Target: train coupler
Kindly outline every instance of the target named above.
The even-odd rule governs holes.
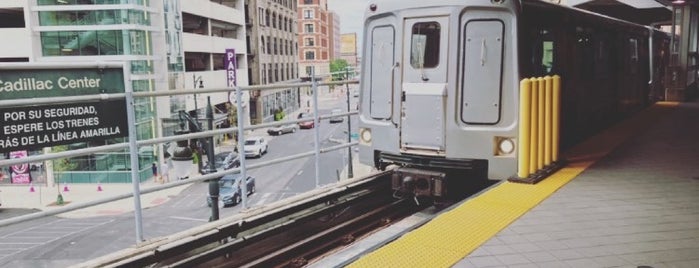
[[[395,191],[394,196],[399,196],[396,194],[400,192],[400,196],[405,197],[412,195],[415,200],[417,201],[419,197],[430,197],[428,198],[442,197],[446,196],[447,192],[446,181],[446,173],[435,171],[423,170],[412,168],[407,168],[403,167],[395,170],[392,176],[392,189]]]

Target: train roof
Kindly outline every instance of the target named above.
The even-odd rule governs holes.
[[[542,0],[502,0],[502,4],[497,4],[490,0],[443,0],[435,1],[413,0],[369,0],[365,8],[365,19],[378,14],[387,13],[400,10],[423,8],[433,6],[462,6],[469,5],[488,6],[509,8],[526,13],[528,8],[535,7],[551,10],[556,10],[561,13],[566,12],[570,15],[592,19],[598,19],[603,23],[613,24],[619,26],[648,28],[648,26],[597,13],[579,8],[556,4]]]

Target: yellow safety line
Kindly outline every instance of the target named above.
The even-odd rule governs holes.
[[[534,185],[505,182],[451,210],[438,216],[423,226],[409,233],[352,263],[347,267],[450,267],[470,253],[522,215],[534,207],[594,163],[610,152],[617,146],[658,119],[667,116],[679,103],[664,102],[656,104],[633,117],[587,140],[568,151],[565,157],[568,161],[568,165],[546,179]]]

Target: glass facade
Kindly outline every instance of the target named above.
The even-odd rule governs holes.
[[[139,26],[151,26],[151,14],[144,10],[150,3],[146,0],[37,0],[38,6],[48,6],[38,12],[39,26],[54,26],[40,32],[41,52],[44,57],[76,57],[76,61],[89,61],[100,60],[100,56],[130,56],[131,73],[135,75],[148,75],[155,74],[154,62],[150,59],[153,54],[152,33],[148,30],[140,30]],[[128,151],[119,152],[101,153],[54,161],[54,173],[58,182],[78,183],[93,182],[130,182],[130,163]],[[137,98],[135,102],[136,131],[138,140],[152,139],[156,136],[155,123],[156,115],[155,98]],[[156,160],[154,147],[139,147],[139,171],[141,181],[149,179],[151,175],[150,166]],[[102,142],[73,144],[64,148],[53,148],[54,151],[76,149],[115,143],[126,142],[126,139],[114,139]],[[154,81],[150,79],[132,81],[133,92],[155,91]],[[86,9],[84,5],[111,5],[102,10],[94,10],[94,6]],[[66,6],[74,5],[74,10],[66,10]],[[49,11],[52,5],[61,10]],[[75,25],[86,30],[75,31]],[[114,5],[130,4],[122,8]],[[107,30],[100,30],[108,26],[114,26]],[[140,60],[138,56],[144,56]]]

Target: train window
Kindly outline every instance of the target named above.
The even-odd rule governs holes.
[[[439,23],[435,22],[422,22],[418,23],[415,23],[412,28],[410,62],[413,68],[433,68],[437,66],[439,62],[440,36],[441,28]]]
[[[638,41],[634,38],[630,38],[629,40],[630,56],[632,61],[637,61],[638,59]]]
[[[554,53],[555,45],[553,33],[551,31],[544,29],[540,29],[531,32],[532,43],[531,58],[532,76],[541,76],[553,73],[555,62],[555,58]]]
[[[543,41],[542,44],[542,65],[546,74],[550,74],[552,72],[553,64],[553,46],[554,42],[552,41]]]
[[[638,69],[639,56],[638,45],[638,40],[635,38],[629,38],[629,61],[630,73],[634,74],[637,73]]]
[[[588,28],[576,27],[576,47],[577,57],[576,57],[579,62],[578,66],[579,74],[581,78],[591,78],[594,74],[594,60],[595,52],[592,40],[592,30]]]

